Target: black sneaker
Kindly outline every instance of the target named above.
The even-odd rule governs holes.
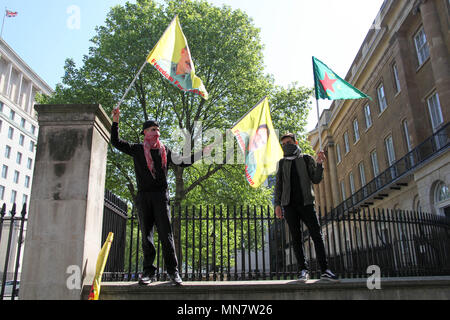
[[[156,282],[156,275],[153,275],[144,273],[139,280],[139,284],[142,285],[148,285],[153,282]]]
[[[177,271],[171,274],[169,274],[169,277],[172,283],[178,286],[182,285],[182,280],[178,272]]]
[[[302,270],[298,278],[298,279],[300,282],[304,282],[308,281],[310,277],[309,272],[309,271],[305,269],[303,270]]]
[[[325,280],[333,282],[339,282],[339,280],[337,276],[334,273],[330,272],[332,271],[328,269],[324,272],[323,272],[320,278],[322,279],[320,280]]]

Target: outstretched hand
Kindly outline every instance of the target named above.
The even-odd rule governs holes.
[[[320,151],[318,154],[318,156],[316,162],[319,164],[323,164],[323,163],[326,159],[325,153],[324,151]]]
[[[118,108],[116,109],[115,107],[112,112],[113,118],[113,122],[117,122],[117,123],[119,122],[120,114],[120,109]]]

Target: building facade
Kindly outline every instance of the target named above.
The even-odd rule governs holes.
[[[337,100],[321,114],[319,121],[324,149],[327,157],[323,181],[315,187],[316,203],[319,207],[347,209],[353,207],[383,208],[421,211],[450,217],[450,200],[448,188],[450,184],[449,120],[450,116],[450,23],[450,0],[385,0],[373,26],[369,31],[345,79],[354,86],[371,96],[373,100]],[[315,151],[319,150],[319,131],[317,127],[307,135]]]
[[[37,138],[38,134],[38,128],[36,114],[34,108],[36,93],[42,93],[48,95],[54,92],[9,46],[4,40],[0,38],[0,166],[0,203],[5,203],[9,206],[16,202],[19,211],[24,203],[28,204],[30,198]]]
[[[6,218],[10,214],[13,204],[16,204],[16,213],[18,217],[24,205],[29,208],[35,156],[38,133],[38,124],[34,107],[36,95],[40,93],[50,95],[53,91],[13,50],[4,40],[0,38],[0,206],[6,205]],[[3,277],[5,261],[8,256],[7,279],[12,279],[16,257],[20,225],[18,221],[14,222],[11,243],[10,253],[7,257],[7,246],[11,221],[5,220],[1,226],[3,230],[0,245],[0,262],[2,266],[0,273]]]

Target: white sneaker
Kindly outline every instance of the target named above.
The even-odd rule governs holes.
[[[321,280],[325,280],[333,282],[339,282],[339,280],[337,276],[332,272],[330,272],[332,271],[328,269],[320,276]]]
[[[298,279],[300,282],[304,282],[308,281],[310,277],[309,272],[309,271],[305,269],[303,270],[302,270],[298,278]]]

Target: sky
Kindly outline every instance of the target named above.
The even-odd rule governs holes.
[[[235,9],[240,9],[246,12],[261,31],[261,40],[265,47],[264,52],[265,72],[274,75],[275,83],[285,87],[294,82],[302,86],[313,87],[312,56],[318,57],[344,79],[367,33],[372,25],[384,0],[207,0],[212,4],[218,6],[227,5]],[[127,0],[1,0],[0,5],[9,10],[19,12],[15,18],[5,18],[2,37],[12,48],[47,84],[54,88],[63,75],[65,59],[72,57],[79,67],[91,44],[89,40],[96,34],[95,27],[103,24],[110,7],[124,4]],[[313,130],[317,123],[317,111],[314,103],[308,119],[307,131]],[[330,101],[320,100],[320,112],[331,105]]]

